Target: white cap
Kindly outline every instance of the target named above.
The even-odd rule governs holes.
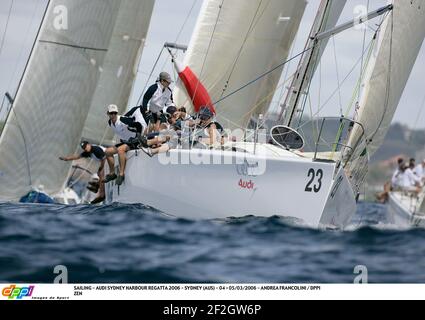
[[[117,105],[112,104],[108,106],[108,113],[112,113],[114,112],[118,113],[118,109]]]
[[[171,77],[169,73],[165,72],[161,72],[159,76],[159,80],[162,81],[160,80],[164,80],[170,83],[172,83],[173,82]]]

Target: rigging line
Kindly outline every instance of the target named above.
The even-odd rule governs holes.
[[[163,52],[165,48],[163,46],[157,59],[149,75],[142,91],[137,101],[136,105],[139,105],[141,101],[154,72],[159,62]],[[181,35],[184,29],[196,4],[198,0],[194,0],[190,9],[174,41],[176,44]],[[168,59],[166,59],[162,67],[162,69],[164,69]]]
[[[294,101],[290,106],[291,108],[287,111],[290,111],[289,118],[288,117],[287,125],[291,126],[294,119],[298,110],[298,105],[302,98],[302,92],[304,88],[305,81],[307,80],[309,68],[314,57],[315,52],[313,50],[307,60],[307,63],[304,69],[300,83]],[[330,10],[326,10],[332,5],[332,0],[326,2],[325,9],[324,7],[326,16],[322,19],[320,23],[319,30],[321,30],[324,26],[326,29],[327,22],[330,14]],[[317,41],[313,41],[313,48],[318,47],[319,52],[322,45],[322,41]],[[303,109],[301,113],[299,123],[301,122],[301,118],[303,114],[305,107],[305,96],[304,98]],[[311,70],[311,77],[313,77],[313,71],[317,63],[317,58]],[[309,92],[311,85],[311,79],[309,79],[308,87],[307,92]],[[300,60],[300,68],[304,62],[303,57]],[[310,34],[312,33],[314,27],[314,23],[313,25]],[[289,91],[287,97],[289,99]],[[307,41],[306,46],[309,45]]]
[[[20,124],[19,119],[15,110],[14,105],[15,104],[12,104],[8,114],[5,121],[5,126],[10,114],[10,110],[15,116],[16,122],[23,139],[25,152],[25,160],[27,167],[29,181],[29,185],[32,186],[32,179],[30,162],[27,142],[26,141],[25,135]],[[50,0],[47,3],[40,25],[37,32],[36,38],[34,42],[28,59],[23,74],[22,72],[22,76],[18,85],[17,92],[18,92],[20,88],[29,63],[29,61],[34,51],[35,46],[40,33],[43,22],[45,20],[50,3]],[[3,129],[2,132],[3,134]]]
[[[174,41],[174,43],[177,43],[188,21],[198,0],[194,0],[190,9],[177,35]],[[167,59],[166,58],[161,68],[161,71],[164,70],[169,60]],[[178,50],[174,51],[177,52],[177,51]]]
[[[369,50],[369,52],[366,58],[366,60],[364,60],[362,55],[362,63],[360,73],[360,77],[358,80],[356,87],[349,104],[348,105],[346,111],[346,115],[347,115],[351,112],[351,108],[356,104],[358,106],[360,100],[362,81],[373,53],[374,47],[374,42],[378,40],[378,35],[380,31],[382,25],[385,20],[386,19],[384,18],[388,16],[388,13],[381,21],[377,26],[378,28],[375,30],[371,28],[370,28],[374,33]],[[358,110],[357,106],[354,111],[354,118],[355,120]],[[363,47],[363,52],[365,52],[364,45]],[[357,95],[357,104],[355,101]]]
[[[174,43],[176,43],[178,42],[185,27],[193,11],[198,0],[194,0],[190,9],[176,37],[174,41]],[[162,66],[161,70],[164,70],[168,62],[168,58],[167,60],[166,58]],[[174,74],[174,78],[177,79],[178,77],[178,75]],[[176,48],[175,52],[177,55],[177,51],[178,51]],[[170,52],[171,54],[171,49]]]
[[[328,104],[332,99],[337,92],[338,92],[339,88],[336,88],[333,92],[323,104],[318,109],[318,111],[312,116],[314,117],[318,116],[320,113]],[[345,82],[354,71],[361,61],[361,56],[353,66],[346,76],[341,82],[341,84],[342,86]],[[311,120],[305,122],[300,126],[297,129],[304,127],[304,126],[313,121],[313,119],[309,119]],[[368,45],[363,54],[368,50],[372,42],[372,40]]]
[[[136,104],[137,106],[141,104],[140,103],[144,95],[146,89],[153,74],[159,61],[161,57],[165,47],[163,46],[154,64],[153,68],[152,68],[148,78],[142,91],[138,99]]]
[[[212,33],[210,38],[205,56],[203,60],[202,66],[194,92],[193,97],[191,100],[190,98],[192,105],[195,97],[201,81],[204,71],[206,63],[212,44],[214,37],[223,8],[225,0],[222,0],[221,4],[219,6],[219,10],[217,16]],[[185,103],[186,105],[186,102],[190,99],[186,99]]]
[[[82,46],[71,44],[58,42],[54,41],[46,40],[39,40],[40,43],[54,44],[55,45],[69,47],[79,49],[95,51],[101,51],[106,52],[109,50],[106,48],[98,48]]]
[[[309,78],[307,89],[307,93],[302,99],[303,99],[303,106],[299,118],[298,122],[298,126],[301,124],[305,109],[307,101],[307,95],[309,95],[312,84],[312,81],[317,65],[321,63],[321,59],[317,59],[320,52],[323,46],[323,42],[319,41],[316,45],[317,45],[317,52],[314,63],[311,69],[309,76],[307,67],[304,77],[303,82]],[[326,29],[329,20],[331,9],[325,11],[325,15],[322,20],[320,25],[319,30]],[[293,114],[291,118],[296,117],[293,112],[296,112],[298,103],[296,101],[292,114]],[[326,5],[326,8],[332,8],[332,4],[333,4],[332,0],[329,0]],[[309,66],[313,58],[314,51],[309,59]],[[301,98],[296,99],[299,101]],[[289,122],[292,123],[292,120]],[[302,88],[303,84],[301,87]]]
[[[11,92],[13,81],[17,73],[18,69],[19,62],[22,58],[24,52],[25,44],[26,43],[31,32],[30,31],[31,26],[32,26],[38,10],[38,8],[41,2],[37,1],[34,9],[32,15],[30,22],[27,27],[26,34],[25,38],[20,47],[20,51],[18,57],[18,58],[15,63],[14,70],[10,79],[7,87],[9,92]],[[42,19],[39,26],[40,29],[42,23]],[[16,97],[17,90],[16,89],[15,96]],[[35,40],[38,37],[36,36]],[[28,59],[26,60],[29,60],[29,56]]]
[[[336,50],[335,37],[332,37],[333,45],[333,50],[335,63],[337,82],[339,87],[340,87],[340,83],[339,70],[337,56]],[[339,96],[340,115],[344,117],[342,103],[342,99],[341,90],[338,90]],[[363,60],[363,56],[362,54],[362,58]]]
[[[2,124],[2,120],[1,122],[2,117],[1,115],[5,104],[6,96],[7,95],[4,95],[2,101],[1,105],[0,106],[0,127],[1,125],[0,130],[0,137],[3,130],[4,126],[4,124]]]
[[[232,96],[242,90],[258,81],[268,75],[272,73],[286,64],[292,61],[300,56],[306,52],[311,50],[314,48],[314,44],[312,47],[306,49],[294,56],[287,60],[281,63],[264,73],[260,75],[256,78],[250,81],[244,85],[230,93],[213,103],[216,104]]]
[[[267,101],[267,99],[271,98],[280,87],[283,87],[290,82],[295,75],[295,73],[290,77],[286,80],[286,81],[282,83],[274,90],[273,90],[268,94],[258,101],[253,107],[240,117],[242,119],[246,117],[258,108],[263,102]],[[221,115],[222,118],[231,123],[236,124],[231,121],[222,116]],[[264,119],[264,123],[267,117],[265,115]]]
[[[386,95],[385,100],[386,98],[385,104],[384,111],[381,118],[379,123],[375,131],[371,136],[371,137],[368,142],[372,142],[374,138],[379,131],[382,124],[385,118],[389,105],[391,87],[392,65],[393,46],[394,24],[394,15],[392,12],[391,17],[390,38],[390,46],[389,55],[388,68],[389,66],[388,73],[387,82]]]
[[[279,85],[276,89],[277,90],[273,90],[250,109],[244,114],[240,116],[240,118],[244,118],[254,111],[259,105],[269,98],[272,97],[279,88],[289,83],[295,75],[295,73],[284,82]],[[221,118],[229,124],[231,124],[243,130],[247,128],[245,128],[234,122],[221,114],[220,113],[220,118]],[[267,119],[266,120],[267,117],[265,116],[262,124],[264,124]]]
[[[263,2],[263,0],[261,0],[256,10],[246,34],[241,46],[240,47],[237,54],[228,78],[226,81],[223,89],[220,98],[223,97],[223,96],[227,89],[231,78],[235,70],[240,57],[248,39],[252,32],[255,28],[257,23],[259,20],[258,19],[256,23],[256,18]],[[261,18],[270,2],[270,0],[267,5],[264,9],[260,16],[260,18]]]
[[[425,94],[422,100],[420,108],[414,124],[413,127],[413,131],[419,130],[418,129],[418,123],[422,116],[423,111],[425,106]],[[412,146],[413,142],[412,135],[410,135],[408,145],[411,146]]]
[[[193,11],[198,0],[194,0],[192,5],[187,15],[179,32],[177,36],[176,37],[174,42],[177,43],[188,21]]]
[[[364,27],[363,41],[362,44],[362,51],[364,51],[365,43],[366,43],[366,39],[367,27]],[[363,76],[363,69],[364,61],[362,60],[360,68],[360,80]],[[370,0],[368,0],[367,3],[367,12],[369,12]],[[357,99],[360,100],[360,95],[361,93],[359,89]]]
[[[24,76],[26,73],[29,63],[31,57],[34,51],[43,23],[47,14],[48,9],[50,4],[50,0],[49,0],[46,6],[39,26],[37,32],[37,34],[33,43],[30,53],[23,71],[19,82],[16,91],[14,98],[13,96],[14,101],[22,84]],[[5,127],[7,122],[11,111],[12,110],[14,109],[14,103],[12,103],[6,116],[5,121]],[[11,85],[12,79],[11,80],[9,86]],[[38,3],[37,5],[36,9],[37,7],[38,9]],[[33,16],[33,18],[35,14],[34,12]],[[5,130],[2,130],[2,134],[3,132]],[[23,50],[23,47],[20,48]],[[17,65],[16,63],[15,68]]]
[[[319,65],[319,78],[318,95],[318,106],[322,105],[321,104],[321,98],[322,82],[322,64],[320,60]]]
[[[283,98],[285,94],[285,87],[283,86],[279,95],[279,98],[277,104],[278,104],[276,110],[278,110],[278,113],[280,113],[279,106],[283,111],[284,106],[282,104],[284,103]],[[286,82],[288,78],[289,71],[291,64],[292,63],[288,63],[287,67],[286,65],[286,70],[285,74],[283,78],[283,81]],[[295,44],[297,40],[298,34],[298,32],[295,36],[292,46],[290,54],[290,56],[292,56],[295,50]]]
[[[0,55],[1,57],[3,47],[7,32],[10,19],[13,6],[14,2],[14,0],[11,0],[11,4],[10,5],[6,22],[5,28],[3,33],[2,38],[0,45]]]
[[[358,80],[349,103],[345,112],[346,115],[349,115],[353,106],[358,104],[360,99],[358,98],[356,102],[356,96],[359,96],[359,93],[361,93],[361,89],[363,78],[364,75],[369,62],[373,52],[374,47],[373,43],[369,49],[368,55],[367,55],[366,59],[362,59],[362,64],[361,76]],[[377,37],[377,33],[376,32],[374,36],[372,39],[372,43],[376,42]],[[355,112],[356,114],[356,110],[355,108]],[[355,118],[355,113],[354,116]]]
[[[312,85],[312,81],[314,76],[314,70],[316,70],[317,65],[319,61],[318,59],[315,59],[313,66],[310,71],[310,75],[307,74],[308,68],[304,76],[304,80],[303,81],[308,78],[310,78],[310,81],[308,82],[308,86],[306,89],[307,94],[309,94]],[[303,105],[300,116],[299,115],[298,126],[301,124],[307,101],[307,95],[304,95],[303,100]],[[319,52],[322,47],[323,44],[320,40],[318,44],[317,44]],[[295,110],[297,109],[297,105],[296,103],[294,111]],[[310,62],[308,63],[311,63],[312,56],[311,58],[310,56]]]

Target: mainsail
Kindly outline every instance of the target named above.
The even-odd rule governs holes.
[[[280,64],[286,59],[305,9],[306,0],[206,0],[203,5],[183,65],[188,65],[199,78],[208,90],[214,102],[218,100]],[[216,106],[218,117],[222,124],[230,128],[245,127],[253,115],[265,112],[272,98],[282,72],[282,67],[235,94],[220,102]],[[193,110],[185,91],[182,87],[175,89],[175,99],[178,105],[185,105],[189,110]]]
[[[51,0],[49,5],[17,94],[0,139],[0,199],[13,201],[18,199],[32,188],[42,185],[48,194],[53,194],[61,190],[65,182],[71,164],[59,161],[58,157],[74,150],[78,144],[100,73],[99,69],[103,64],[111,39],[121,1],[109,0]]]
[[[305,48],[307,51],[303,55],[285,101],[283,105],[285,109],[281,111],[280,119],[283,119],[285,124],[290,126],[296,114],[297,107],[301,100],[300,98],[306,93],[323,53],[326,48],[329,38],[317,41],[316,43],[315,36],[320,33],[335,27],[342,12],[346,4],[346,0],[322,0],[320,5],[308,39]]]
[[[126,109],[137,71],[138,64],[143,51],[155,1],[156,0],[121,0],[117,20],[110,45],[103,64],[98,86],[93,97],[82,137],[86,140],[98,143],[109,144],[112,138],[112,133],[107,129],[106,106],[113,104],[118,106],[120,113],[123,113]]]
[[[360,108],[357,119],[364,127],[369,152],[370,156],[380,147],[391,123],[402,94],[423,42],[425,34],[425,0],[414,0],[408,1],[394,0],[394,7],[392,11],[385,19],[379,33],[379,38],[377,42],[377,47],[368,64],[365,75],[362,94],[359,104]],[[352,132],[349,145],[354,145],[361,133],[361,129],[357,128]]]

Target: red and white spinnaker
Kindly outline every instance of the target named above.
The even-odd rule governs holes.
[[[181,81],[186,89],[188,95],[192,102],[195,112],[199,112],[200,108],[203,106],[208,106],[211,111],[215,114],[216,112],[210,96],[208,92],[202,83],[189,66],[183,66],[180,62],[173,58],[174,65],[177,72]]]

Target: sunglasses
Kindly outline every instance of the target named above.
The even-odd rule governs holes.
[[[108,113],[108,115],[116,115],[119,113],[115,112],[112,112]]]

